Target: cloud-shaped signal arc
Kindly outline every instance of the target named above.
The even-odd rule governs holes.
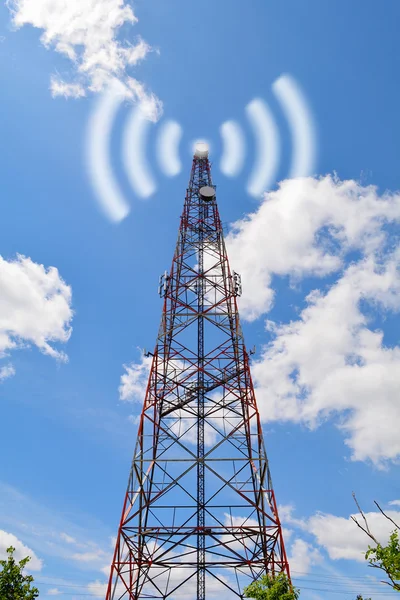
[[[146,117],[145,111],[138,105],[132,109],[125,128],[123,138],[123,160],[127,176],[134,191],[142,198],[146,198],[152,195],[156,191],[156,186],[151,175],[145,156],[145,151],[148,129],[150,122]]]
[[[252,126],[256,140],[257,150],[257,157],[256,164],[251,174],[247,189],[248,193],[255,197],[259,196],[273,184],[278,166],[280,151],[280,142],[277,128],[270,110],[263,100],[255,98],[246,107],[246,112]]]
[[[239,173],[243,165],[245,153],[245,144],[242,131],[237,123],[233,121],[225,121],[220,128],[220,132],[223,143],[223,154],[221,158],[220,167],[222,173],[230,177],[235,176]]]
[[[283,75],[273,83],[272,90],[280,102],[284,113],[288,121],[293,140],[293,158],[289,176],[291,178],[308,176],[313,172],[315,163],[316,149],[316,138],[314,122],[305,97],[295,80],[290,75]]]
[[[176,122],[170,120],[163,124],[157,142],[157,157],[161,169],[166,175],[171,177],[179,174],[182,167],[179,155],[179,146],[182,136],[182,127]]]
[[[116,222],[123,220],[130,213],[130,208],[113,174],[109,151],[113,124],[119,107],[126,97],[123,86],[116,80],[108,91],[100,97],[88,122],[86,157],[89,176],[101,208],[109,219]],[[314,122],[305,97],[295,80],[287,74],[278,78],[273,84],[272,89],[289,124],[293,142],[293,157],[289,177],[305,177],[311,174],[315,168],[316,150],[316,139]],[[246,112],[251,125],[256,143],[256,161],[248,182],[247,190],[250,195],[257,197],[274,185],[280,157],[280,142],[278,130],[269,107],[261,98],[255,98],[246,106]],[[133,106],[124,128],[122,156],[128,179],[134,191],[139,197],[147,198],[155,192],[156,186],[147,162],[145,149],[150,122],[146,116],[146,110],[139,105]],[[168,176],[177,175],[181,170],[179,148],[182,137],[182,127],[175,121],[170,120],[162,125],[157,141],[157,157],[161,170]],[[223,153],[220,164],[221,171],[228,176],[237,175],[243,167],[245,152],[245,140],[240,126],[234,121],[225,121],[220,128],[223,145]]]
[[[104,213],[111,221],[118,222],[124,219],[130,213],[130,208],[123,195],[114,177],[110,161],[109,150],[113,123],[117,112],[124,99],[122,86],[115,82],[108,92],[102,95],[98,101],[88,123],[88,131],[86,149],[86,157],[89,175],[92,184],[97,198]]]

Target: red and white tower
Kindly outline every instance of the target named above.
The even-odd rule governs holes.
[[[171,269],[160,280],[159,292],[163,299],[163,310],[140,421],[127,491],[125,497],[108,587],[106,600],[175,599],[199,600],[243,598],[244,587],[263,574],[283,572],[290,576],[250,370],[249,361],[239,320],[237,298],[241,293],[241,277],[230,269],[211,174],[207,149],[198,146],[195,153]]]

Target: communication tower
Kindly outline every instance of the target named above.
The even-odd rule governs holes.
[[[237,302],[242,290],[240,275],[230,269],[211,173],[207,146],[198,144],[195,151],[171,269],[160,278],[159,292],[163,300],[162,318],[154,351],[116,543],[106,600],[175,599],[199,600],[243,598],[244,587],[264,574],[284,572],[290,576],[250,370],[249,361],[240,324]]]

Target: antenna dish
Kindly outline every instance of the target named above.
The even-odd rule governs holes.
[[[202,200],[207,202],[213,200],[215,197],[215,188],[214,188],[210,186],[204,186],[200,188],[199,193]]]

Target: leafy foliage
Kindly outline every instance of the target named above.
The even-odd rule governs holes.
[[[300,593],[300,591],[292,586],[290,581],[285,573],[279,573],[274,577],[269,575],[265,575],[245,588],[244,593],[245,597],[257,600],[298,600]]]
[[[12,546],[6,549],[8,555],[7,560],[0,560],[0,567],[2,567],[0,574],[0,596],[1,600],[33,600],[39,596],[39,592],[37,588],[31,586],[33,580],[32,576],[23,574],[23,570],[26,565],[30,561],[30,557],[26,557],[17,563],[12,555],[16,550]]]
[[[399,536],[400,526],[388,515],[383,511],[379,504],[375,501],[374,502],[383,516],[392,523],[396,528],[391,534],[387,545],[383,547],[370,530],[366,516],[362,510],[353,491],[353,497],[364,522],[364,526],[360,524],[354,516],[351,517],[358,527],[372,539],[375,544],[374,548],[369,545],[365,557],[369,561],[369,566],[383,570],[386,574],[390,581],[384,581],[394,590],[400,592],[400,549]]]
[[[383,546],[379,543],[374,547],[368,546],[368,550],[366,553],[365,557],[369,562],[371,566],[384,570],[391,581],[391,585],[395,591],[400,591],[400,547],[398,530],[394,530],[390,536],[389,541],[387,546]]]

